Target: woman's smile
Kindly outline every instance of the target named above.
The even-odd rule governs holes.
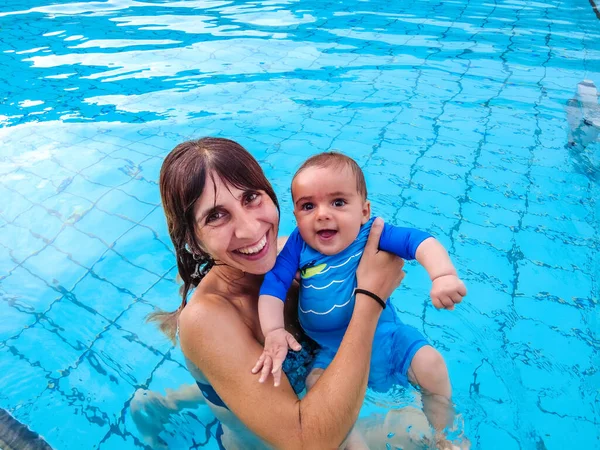
[[[270,238],[271,232],[269,231],[261,238],[255,243],[250,245],[239,248],[233,251],[237,256],[242,257],[250,261],[255,261],[260,259],[267,255],[271,245]]]

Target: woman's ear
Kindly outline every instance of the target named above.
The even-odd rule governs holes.
[[[371,207],[370,202],[369,200],[365,200],[362,210],[362,217],[361,224],[365,224],[370,219],[371,213]]]

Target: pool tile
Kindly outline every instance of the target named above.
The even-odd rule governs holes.
[[[0,246],[0,279],[6,277],[18,264],[11,256],[8,248],[4,247],[5,246]],[[0,226],[0,233],[2,229]]]
[[[509,228],[513,227],[517,228],[521,219],[520,214],[512,210],[500,208],[496,205],[487,203],[491,199],[481,191],[476,196],[469,194],[470,201],[462,203],[462,215],[465,220],[480,226],[486,227],[503,226]],[[482,199],[484,203],[479,203],[477,199]]]
[[[179,285],[165,279],[161,279],[146,292],[143,295],[142,299],[149,304],[165,311],[175,311],[181,304],[181,298],[179,294]]]
[[[115,241],[129,230],[134,227],[134,223],[114,215],[110,215],[95,208],[84,215],[82,219],[75,224],[75,228],[89,236],[99,238],[105,245],[111,246]]]
[[[5,298],[10,298],[11,303],[16,307],[30,313],[44,313],[53,302],[62,296],[61,292],[47,284],[39,278],[33,275],[22,267],[18,267],[8,277],[3,280],[0,286],[0,292],[4,292]]]
[[[577,338],[566,336],[559,332],[540,322],[527,320],[519,320],[507,333],[507,338],[512,342],[507,347],[508,354],[526,363],[558,372],[577,370],[582,372],[588,370],[592,367],[591,356],[593,352],[591,347]]]
[[[3,200],[0,209],[0,213],[3,219],[11,223],[17,217],[32,207],[33,203],[23,197],[13,190],[9,189],[2,185],[0,185],[0,196]]]
[[[93,268],[94,272],[101,278],[105,279],[119,288],[130,292],[138,298],[151,287],[155,283],[159,280],[158,276],[125,260],[111,249],[102,258]]]
[[[458,200],[450,195],[440,193],[434,190],[425,189],[421,190],[410,188],[403,191],[403,196],[406,200],[406,205],[413,207],[432,214],[441,215],[449,219],[457,219],[460,208]]]
[[[135,388],[119,375],[115,370],[105,363],[97,353],[90,351],[75,369],[71,370],[68,375],[60,379],[57,384],[57,389],[65,395],[69,404],[79,409],[81,414],[93,423],[94,427],[89,424],[85,425],[90,431],[101,434],[99,430],[93,431],[96,427],[100,427],[105,431],[100,435],[104,436],[108,430],[108,426],[116,423],[120,418],[125,400],[133,394]]]
[[[109,325],[109,321],[96,312],[88,306],[81,303],[76,299],[73,301],[67,298],[63,298],[59,301],[54,303],[50,311],[46,313],[42,323],[49,330],[56,330],[56,333],[73,347],[79,350],[88,349],[97,338]]]
[[[107,158],[100,162],[82,170],[79,172],[81,176],[85,177],[89,182],[108,187],[115,187],[120,186],[128,182],[135,173],[131,174],[113,159]]]
[[[103,362],[107,366],[119,374],[120,377],[126,380],[133,385],[140,385],[145,383],[149,375],[148,368],[156,365],[163,359],[163,355],[143,342],[138,340],[137,336],[133,333],[119,328],[113,325],[103,332],[101,337],[95,341],[92,350]]]
[[[93,207],[93,203],[81,197],[64,192],[60,192],[59,194],[49,198],[43,203],[43,207],[52,215],[63,221],[63,223],[73,224],[84,215]]]
[[[36,398],[47,388],[48,380],[43,369],[38,366],[33,366],[24,359],[8,347],[0,348],[0,385],[4,387],[0,392],[0,403],[4,409],[12,409]]]
[[[53,378],[57,378],[61,376],[63,371],[69,367],[74,366],[82,354],[82,350],[77,350],[69,345],[56,333],[56,329],[48,328],[38,323],[24,330],[17,339],[8,341],[7,344],[17,349],[20,354],[26,357],[29,362],[33,364],[37,363]],[[50,352],[40,352],[39,347],[41,342],[45,347],[55,349]]]
[[[32,208],[25,212],[15,219],[14,224],[24,229],[28,229],[33,233],[43,239],[49,240],[53,240],[60,231],[63,225],[62,221],[45,209],[35,204]]]
[[[488,280],[499,283],[497,287],[500,290],[509,289],[512,285],[514,281],[514,269],[507,264],[508,259],[506,254],[490,247],[484,247],[480,245],[474,245],[468,242],[460,241],[455,241],[455,252],[462,256],[466,265],[472,273],[477,275],[480,280]]]
[[[465,183],[460,180],[450,180],[447,176],[437,173],[429,172],[422,170],[418,170],[412,180],[412,184],[418,188],[421,186],[427,189],[435,190],[443,194],[446,194],[455,198],[461,198],[464,194]]]
[[[73,293],[78,301],[85,305],[93,305],[93,310],[97,312],[107,319],[112,321],[117,317],[130,305],[134,302],[135,298],[132,294],[121,289],[91,274],[87,274],[77,285],[73,291]]]
[[[25,329],[35,323],[37,319],[36,315],[20,308],[20,310],[12,306],[13,300],[11,296],[0,292],[0,342],[4,341],[19,334]]]
[[[507,227],[501,225],[493,226],[482,226],[464,221],[461,221],[458,232],[461,240],[481,245],[487,245],[504,252],[509,252],[513,247],[514,234],[512,230]]]
[[[503,447],[506,450],[516,450],[522,448],[521,444],[512,434],[510,430],[505,430],[493,423],[490,424],[484,423],[479,427],[479,437],[476,444],[481,448],[491,448],[500,441],[503,443]]]
[[[565,271],[559,268],[544,267],[529,261],[519,261],[520,282],[518,288],[519,293],[527,297],[533,297],[541,299],[548,297],[552,300],[571,305],[593,305],[593,286],[592,281],[588,275],[579,271]],[[569,278],[570,282],[565,284],[564,280],[565,276]]]
[[[71,290],[80,279],[84,277],[88,269],[77,264],[68,258],[62,253],[52,246],[47,246],[42,251],[26,260],[22,266],[39,277],[46,281],[47,284],[54,286],[58,289]]]
[[[142,202],[135,198],[118,189],[116,189],[111,191],[101,198],[96,205],[99,209],[124,218],[133,222],[139,222],[157,206],[155,205]]]
[[[60,233],[53,242],[52,246],[59,251],[65,253],[71,259],[78,264],[89,269],[101,258],[103,254],[107,251],[108,247],[98,239],[89,236],[83,233],[72,226],[66,226]]]
[[[75,173],[79,173],[80,171],[97,163],[106,157],[104,154],[99,152],[97,148],[92,148],[89,141],[86,141],[69,148],[64,149],[60,152],[66,156],[57,160],[62,167]]]
[[[156,323],[147,322],[148,315],[156,310],[146,302],[136,302],[130,306],[116,322],[116,324],[122,331],[131,333],[132,339],[165,354],[173,345],[167,337],[159,329]]]
[[[35,236],[25,228],[19,227],[11,224],[7,224],[0,228],[0,244],[9,250],[10,255],[13,260],[20,263],[29,257],[39,252],[48,245],[40,238]]]
[[[160,204],[160,194],[157,184],[143,179],[132,178],[129,182],[117,188],[116,190],[124,192],[130,196],[141,202],[152,204],[156,206]]]
[[[552,267],[559,267],[569,271],[575,270],[588,271],[588,266],[591,254],[593,251],[585,246],[568,244],[558,239],[553,239],[542,233],[534,231],[525,230],[521,230],[515,236],[515,241],[524,257],[534,262],[548,265]]]
[[[104,185],[92,182],[92,181],[86,178],[81,174],[79,174],[74,176],[62,191],[80,197],[89,202],[95,203],[104,195],[111,189]]]
[[[121,448],[129,448],[133,449],[138,448],[143,449],[145,448],[140,441],[135,440],[132,436],[124,436],[120,434],[113,433],[111,429],[111,432],[108,438],[104,437],[97,447],[100,450],[111,450]]]

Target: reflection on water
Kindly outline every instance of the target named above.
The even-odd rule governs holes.
[[[336,3],[273,1],[242,4],[219,1],[150,2],[109,1],[56,4],[25,9],[0,12],[4,36],[19,35],[19,39],[3,39],[4,76],[8,83],[0,90],[4,99],[0,108],[0,117],[6,125],[43,120],[80,120],[127,121],[128,112],[145,121],[168,117],[195,117],[199,114],[220,114],[221,90],[235,89],[231,84],[253,82],[276,87],[269,104],[285,100],[302,101],[303,97],[326,96],[360,75],[352,71],[377,70],[404,72],[425,64],[442,79],[455,77],[467,68],[481,67],[481,73],[472,72],[473,81],[503,81],[501,62],[496,56],[507,42],[522,39],[531,43],[531,51],[542,51],[548,18],[531,20],[526,28],[513,29],[508,19],[491,17],[485,4],[471,6],[469,10],[451,3],[446,8],[461,15],[454,20],[435,13],[441,6],[424,4],[418,12],[408,4],[390,11],[383,2],[358,3],[373,8],[355,12]],[[552,62],[546,68],[558,70],[567,66],[568,59],[582,57],[589,63],[600,60],[600,52],[594,47],[583,50],[554,45]],[[558,5],[529,2],[525,5],[513,1],[511,8],[518,8],[522,17],[544,9],[549,15]],[[537,58],[520,58],[515,68],[536,77]],[[256,102],[245,98],[243,87],[232,109],[251,111],[256,108]],[[600,34],[577,32],[568,36],[584,45],[600,38]],[[576,25],[575,21],[553,22],[553,37]],[[20,27],[23,19],[35,21],[32,26]],[[321,80],[325,86],[314,86],[306,80]],[[374,98],[380,105],[393,99]]]

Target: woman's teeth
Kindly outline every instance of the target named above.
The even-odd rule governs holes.
[[[238,252],[249,255],[258,253],[259,252],[265,247],[267,241],[266,234],[258,243],[253,246],[240,249],[237,250]]]

